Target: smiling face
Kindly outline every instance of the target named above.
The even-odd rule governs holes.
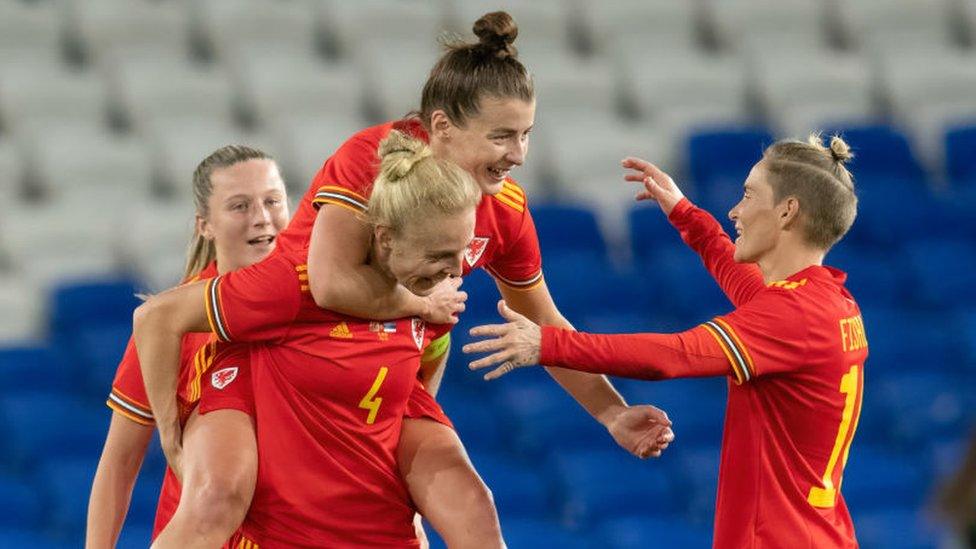
[[[741,263],[756,263],[777,245],[781,232],[781,220],[782,208],[774,202],[774,190],[768,182],[765,170],[760,162],[753,167],[744,185],[743,197],[729,213],[729,218],[735,223],[736,233],[734,260]]]
[[[229,271],[248,266],[261,260],[273,250],[278,233],[287,225],[289,215],[286,200],[286,190],[275,161],[267,159],[252,159],[214,170],[210,177],[213,189],[208,201],[209,211],[205,217],[197,216],[198,232],[214,242],[218,264],[222,271]]]
[[[527,154],[529,134],[534,124],[535,102],[514,98],[483,97],[479,103],[478,115],[468,117],[463,126],[455,126],[442,111],[434,111],[431,122],[431,145],[440,156],[455,163],[472,175],[484,194],[497,194],[512,168],[522,165]]]
[[[435,215],[406,223],[397,233],[385,226],[377,226],[374,230],[376,239],[384,252],[381,257],[385,258],[385,267],[403,286],[416,295],[427,296],[437,284],[449,276],[460,276],[462,272],[462,261],[465,250],[474,236],[475,210],[472,206],[459,213]]]

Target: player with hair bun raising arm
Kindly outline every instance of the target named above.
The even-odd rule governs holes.
[[[645,189],[637,199],[655,199],[685,240],[698,254],[737,309],[690,330],[675,334],[595,335],[538,325],[498,303],[507,324],[473,328],[472,333],[493,338],[468,345],[464,351],[493,353],[470,364],[475,369],[500,365],[485,377],[492,380],[518,367],[537,364],[651,380],[684,377],[727,376],[730,380],[717,496],[714,546],[722,548],[763,547],[857,547],[854,528],[841,491],[842,475],[861,409],[867,341],[859,307],[844,286],[846,274],[821,264],[828,250],[842,238],[854,221],[857,202],[852,177],[843,164],[851,157],[847,144],[837,136],[825,147],[817,135],[805,142],[781,141],[768,148],[745,182],[743,198],[729,213],[739,235],[733,243],[712,216],[685,200],[671,178],[648,162],[627,158],[623,166],[638,171],[626,179],[644,182]]]

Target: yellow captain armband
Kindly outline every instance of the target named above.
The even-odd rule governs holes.
[[[450,332],[432,341],[424,350],[421,360],[422,363],[429,363],[443,356],[449,350],[451,341]]]

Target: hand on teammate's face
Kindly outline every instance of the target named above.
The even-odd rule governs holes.
[[[648,200],[654,200],[660,205],[665,215],[669,215],[675,206],[684,196],[671,177],[653,164],[639,158],[629,157],[622,160],[622,166],[634,172],[625,174],[624,179],[631,182],[638,182],[643,184],[644,190],[639,192],[635,197],[637,201]]]
[[[438,324],[456,324],[458,320],[458,315],[465,310],[465,304],[468,294],[460,289],[462,281],[461,277],[447,277],[435,286],[432,292],[424,298],[428,306],[422,317],[427,322]]]
[[[508,324],[477,326],[468,332],[473,336],[486,336],[490,338],[463,346],[463,350],[466,354],[492,352],[493,354],[470,363],[469,367],[473,370],[498,366],[484,376],[484,380],[492,380],[502,376],[516,368],[539,364],[541,341],[541,328],[525,317],[509,309],[502,299],[498,304],[498,311]]]

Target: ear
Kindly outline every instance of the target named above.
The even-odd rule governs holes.
[[[380,245],[381,249],[388,251],[392,249],[392,242],[394,238],[394,234],[392,228],[386,226],[378,225],[374,227],[374,238]]]
[[[799,219],[800,204],[799,200],[794,196],[790,196],[783,199],[778,208],[779,226],[784,229],[791,227]]]
[[[440,140],[448,140],[455,126],[448,116],[446,112],[440,109],[436,109],[431,115],[430,124],[431,136],[439,139]]]
[[[195,225],[196,233],[202,236],[208,240],[213,240],[215,237],[210,223],[202,216],[196,215],[195,221]]]

